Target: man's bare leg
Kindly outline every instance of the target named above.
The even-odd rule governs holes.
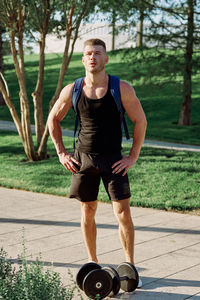
[[[112,201],[113,209],[115,215],[118,221],[119,225],[119,233],[120,239],[123,249],[125,256],[126,261],[132,264],[134,264],[134,227],[133,222],[131,216],[129,201],[130,199],[128,198],[123,200],[117,201]]]
[[[88,260],[91,261],[98,262],[96,254],[96,237],[97,233],[96,230],[95,215],[97,207],[97,201],[94,201],[90,202],[81,202],[81,211],[82,215],[81,220],[81,227],[86,247],[88,254]]]

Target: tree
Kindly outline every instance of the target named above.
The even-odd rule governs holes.
[[[134,2],[134,9],[137,13],[137,28],[136,43],[136,47],[138,48],[142,48],[144,45],[144,23],[145,19],[149,19],[148,18],[153,12],[152,5],[157,5],[155,4],[159,1],[157,0],[150,0],[146,1],[140,0],[136,0],[138,1]]]
[[[143,47],[144,40],[143,38],[144,22],[148,15],[152,13],[153,7],[159,0],[149,0],[145,1],[141,0],[124,0],[123,5],[119,5],[119,0],[104,0],[102,1],[98,1],[98,7],[101,12],[107,13],[106,17],[109,22],[112,29],[112,50],[116,49],[115,48],[115,38],[119,31],[124,31],[124,30],[128,31],[132,39],[136,41],[136,47],[140,48]]]
[[[175,66],[180,73],[180,70],[183,77],[182,99],[183,97],[180,113],[178,124],[183,125],[191,125],[191,114],[192,92],[192,76],[198,69],[200,65],[194,54],[199,51],[200,18],[200,5],[199,1],[193,0],[184,0],[178,1],[166,0],[164,5],[152,7],[163,15],[158,22],[152,19],[149,28],[149,34],[147,34],[147,39],[155,45],[164,47],[175,51],[179,57],[180,64]]]
[[[0,20],[5,24],[10,37],[10,44],[16,73],[20,89],[19,98],[21,109],[21,120],[12,102],[9,91],[9,87],[2,73],[1,72],[2,81],[0,81],[0,90],[9,109],[18,131],[20,137],[22,141],[27,158],[31,161],[41,160],[47,158],[47,151],[46,147],[48,138],[48,126],[44,124],[44,120],[42,108],[44,78],[45,54],[44,55],[46,37],[47,33],[53,29],[64,26],[65,44],[65,48],[64,52],[58,80],[55,92],[49,104],[49,110],[51,110],[61,91],[64,78],[68,68],[73,52],[75,43],[77,39],[80,25],[82,20],[93,10],[95,1],[89,0],[73,0],[69,1],[61,0],[2,0],[0,3]],[[38,41],[40,50],[38,74],[35,89],[32,94],[34,106],[34,114],[37,142],[37,146],[35,150],[31,129],[29,101],[27,94],[26,79],[26,72],[24,64],[24,36],[34,36],[35,33],[39,33],[39,37]],[[60,14],[60,21],[53,18],[56,12]]]
[[[139,19],[137,27],[138,27],[137,30],[137,37],[136,46],[138,47],[142,47],[143,45],[143,29],[144,15],[144,11],[143,7],[140,7],[140,12]]]
[[[180,125],[191,125],[191,114],[192,92],[192,61],[194,42],[194,29],[195,31],[194,24],[194,11],[195,1],[191,0],[187,0],[187,33],[186,37],[185,58],[185,68],[184,73],[183,94],[183,100],[181,109],[180,113],[179,122]]]
[[[134,76],[138,75],[140,77],[144,76],[146,81],[152,82],[156,83],[157,79],[161,84],[161,79],[165,78],[167,83],[172,80],[174,81],[177,76],[182,77],[182,102],[178,124],[183,125],[191,125],[192,84],[192,75],[199,70],[200,63],[198,57],[199,50],[200,20],[200,1],[190,0],[182,0],[178,1],[168,0],[163,1],[145,0],[140,7],[144,14],[142,30],[137,30],[142,32],[142,36],[143,42],[138,44],[141,46],[144,42],[145,46],[138,50],[126,51],[126,59],[130,61],[134,61]],[[147,75],[141,67],[144,60],[148,69]]]
[[[119,13],[120,13],[120,18],[123,22],[124,23],[121,27],[122,31],[123,29],[132,28],[136,28],[134,37],[136,41],[136,47],[140,48],[143,47],[144,40],[143,39],[144,22],[145,20],[152,11],[152,4],[156,4],[157,0],[150,0],[146,1],[140,0],[126,0],[126,5],[122,7]]]
[[[3,27],[0,26],[0,73],[4,74],[3,73],[3,41],[2,37],[3,31],[4,33]],[[5,102],[2,94],[0,91],[0,106],[3,105],[5,105]]]
[[[112,51],[115,50],[115,43],[116,29],[116,12],[114,8],[112,10],[112,24],[111,22],[112,26],[112,48],[111,46]]]
[[[119,1],[115,0],[104,0],[102,1],[98,1],[98,7],[97,12],[100,12],[105,14],[105,20],[109,22],[110,23],[112,38],[111,49],[115,51],[115,43],[116,37],[118,33],[121,29],[121,24],[119,23],[123,22],[123,23],[127,21],[127,14],[129,10],[129,6],[128,5],[130,1],[131,0],[127,0],[123,1],[123,5],[119,5]]]

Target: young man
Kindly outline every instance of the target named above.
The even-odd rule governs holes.
[[[132,87],[126,82],[120,80],[120,88],[122,104],[130,119],[134,123],[133,136],[133,143],[129,155],[125,156],[121,154],[121,145],[122,139],[120,115],[109,88],[109,76],[105,71],[105,66],[108,62],[105,43],[101,40],[97,39],[89,39],[84,44],[84,50],[82,60],[86,74],[83,85],[82,93],[78,102],[77,107],[80,119],[80,130],[74,156],[68,153],[64,146],[62,138],[60,123],[67,113],[72,105],[72,91],[74,83],[67,85],[62,91],[49,116],[48,123],[50,134],[55,146],[60,162],[66,169],[72,172],[72,180],[70,193],[70,197],[80,200],[82,213],[81,226],[88,254],[89,261],[98,262],[96,254],[96,232],[95,215],[97,207],[97,198],[100,179],[102,179],[106,190],[112,203],[114,213],[119,223],[119,234],[126,261],[130,263],[134,264],[134,227],[131,216],[129,203],[130,199],[130,192],[127,171],[137,162],[144,139],[146,128],[146,118],[140,103]]]

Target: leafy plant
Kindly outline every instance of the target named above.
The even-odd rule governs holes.
[[[61,281],[60,275],[53,270],[53,268],[44,269],[44,265],[38,260],[36,262],[29,265],[25,256],[25,245],[24,248],[24,252],[22,256],[22,263],[18,270],[12,267],[12,261],[8,259],[6,251],[1,248],[0,253],[0,299],[3,300],[67,300],[74,299],[74,294],[77,287],[74,283],[70,287],[65,287]],[[77,295],[81,298],[82,299],[81,295]]]

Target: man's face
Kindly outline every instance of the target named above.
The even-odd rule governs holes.
[[[103,70],[105,66],[108,62],[108,57],[107,57],[105,49],[100,45],[91,46],[93,45],[86,45],[84,49],[84,51],[82,59],[83,64],[87,72],[92,73],[97,73]]]

